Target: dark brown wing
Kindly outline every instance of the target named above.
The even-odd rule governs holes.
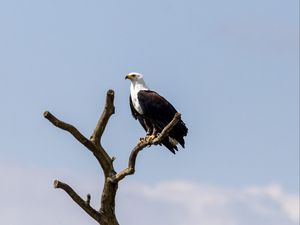
[[[138,91],[138,97],[139,103],[143,111],[145,117],[149,118],[154,124],[159,133],[161,132],[165,126],[166,126],[170,123],[174,116],[177,111],[176,110],[171,103],[170,103],[164,98],[157,93],[153,91],[148,90]],[[183,121],[181,119],[174,127],[170,132],[169,136],[175,139],[184,147],[184,141],[183,137],[187,135],[188,130]]]

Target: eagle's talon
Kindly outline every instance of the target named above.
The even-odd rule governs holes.
[[[157,137],[155,136],[157,135],[153,134],[148,137],[148,141],[152,141]]]

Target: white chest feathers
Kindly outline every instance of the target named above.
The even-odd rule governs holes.
[[[131,98],[133,105],[133,106],[138,113],[142,115],[143,113],[142,109],[139,103],[137,93],[133,92],[135,93],[131,93]]]
[[[140,77],[140,78],[136,80],[132,80],[130,88],[130,92],[132,103],[134,108],[139,114],[143,115],[143,111],[139,103],[138,97],[138,93],[141,91],[145,90],[149,90],[149,89],[146,85],[142,77]]]
[[[132,103],[134,108],[139,114],[143,115],[143,111],[139,103],[138,96],[139,91],[146,90],[148,90],[147,86],[143,83],[132,83],[130,89]]]

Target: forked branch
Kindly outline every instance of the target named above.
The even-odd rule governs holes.
[[[100,141],[110,116],[114,114],[114,90],[108,90],[106,97],[106,104],[104,109],[102,115],[98,121],[90,140],[80,133],[77,128],[72,125],[62,121],[58,119],[48,111],[44,112],[44,117],[50,121],[55,126],[67,131],[71,134],[81,143],[94,154],[102,168],[105,175],[107,177],[112,173],[116,173],[112,169],[112,161],[110,157],[101,145]]]

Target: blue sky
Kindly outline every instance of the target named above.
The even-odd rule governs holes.
[[[112,1],[81,1],[12,0],[0,2],[0,99],[3,104],[1,108],[0,148],[1,180],[0,195],[12,198],[9,205],[0,202],[0,222],[15,225],[39,224],[48,218],[53,219],[49,223],[71,224],[71,214],[79,215],[74,220],[86,224],[94,224],[64,194],[52,188],[52,181],[58,177],[84,193],[91,192],[97,207],[97,196],[101,182],[98,165],[91,155],[67,134],[55,128],[41,116],[47,109],[64,121],[72,123],[88,137],[91,133],[102,110],[106,91],[111,87],[116,93],[116,113],[109,122],[102,142],[110,154],[117,157],[115,164],[117,170],[123,169],[127,164],[128,155],[137,141],[144,133],[139,124],[131,117],[128,103],[129,83],[124,80],[126,73],[134,71],[143,73],[148,85],[171,101],[183,117],[190,131],[186,141],[186,148],[174,156],[162,147],[153,147],[142,152],[138,161],[136,174],[120,185],[120,204],[118,208],[122,224],[134,224],[131,220],[132,211],[127,209],[126,205],[142,206],[144,217],[149,218],[155,213],[159,219],[163,213],[158,208],[167,208],[167,216],[162,225],[175,224],[171,215],[178,214],[177,223],[187,216],[177,209],[183,207],[190,219],[189,225],[201,220],[209,224],[245,224],[249,221],[253,224],[274,224],[275,219],[282,224],[297,224],[300,216],[292,210],[299,208],[299,182],[299,4],[297,0],[229,1]],[[200,198],[195,201],[188,197],[176,200],[175,195],[179,193],[184,196],[190,191],[200,196],[209,196],[214,199],[211,210],[219,215],[220,221],[216,221],[202,210],[211,203]],[[14,221],[8,216],[16,214],[24,207],[24,215]],[[170,191],[174,196],[166,199],[159,197]],[[40,213],[40,219],[32,215],[37,209]],[[244,199],[254,199],[252,205]],[[140,189],[134,193],[134,186]],[[239,193],[234,198],[232,192]],[[192,207],[184,202],[192,202]],[[196,213],[190,210],[196,208]]]

